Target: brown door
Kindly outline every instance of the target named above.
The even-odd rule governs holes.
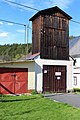
[[[66,92],[66,66],[56,66],[48,65],[44,65],[43,68],[43,92]]]

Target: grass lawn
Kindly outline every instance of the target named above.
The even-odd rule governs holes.
[[[80,120],[80,109],[78,108],[73,107],[69,105],[62,103],[55,102],[49,99],[45,98],[44,98],[40,95],[33,95],[31,96],[24,95],[20,96],[0,96],[0,120]]]

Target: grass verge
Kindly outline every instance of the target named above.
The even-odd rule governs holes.
[[[80,120],[80,109],[78,108],[73,107],[67,104],[55,102],[49,99],[41,97],[43,96],[41,95],[32,95],[30,96],[24,95],[20,96],[0,96],[0,120]]]

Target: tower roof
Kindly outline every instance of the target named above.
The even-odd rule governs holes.
[[[69,18],[69,20],[73,18],[70,16],[58,7],[56,6],[54,7],[42,10],[38,12],[32,17],[28,20],[33,21],[34,20],[41,15],[50,15],[54,13],[59,12],[65,16],[65,18],[66,16],[68,20]]]

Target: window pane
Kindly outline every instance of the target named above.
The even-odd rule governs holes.
[[[75,75],[74,80],[74,85],[77,85],[77,77]]]

